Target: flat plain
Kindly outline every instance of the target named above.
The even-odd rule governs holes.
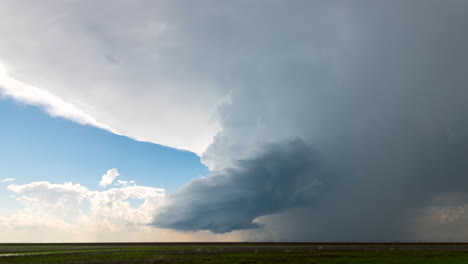
[[[110,264],[143,263],[254,263],[393,263],[468,263],[468,243],[92,243],[56,243],[52,244],[0,244],[0,264],[19,263],[104,263]]]

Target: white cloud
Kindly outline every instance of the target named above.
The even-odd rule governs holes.
[[[130,185],[128,184],[135,184],[135,181],[132,180],[130,181],[117,180],[116,184],[115,182],[114,185],[118,186],[122,186],[125,187]]]
[[[1,180],[0,181],[1,182],[3,183],[15,181],[15,178],[6,178]]]
[[[87,196],[91,204],[92,215],[97,219],[105,219],[104,223],[108,224],[109,221],[120,222],[128,224],[146,224],[150,222],[157,208],[161,206],[164,201],[164,190],[156,188],[141,186],[125,186],[127,187],[115,188],[101,192],[97,191],[87,193]],[[143,203],[137,208],[132,207],[128,200],[129,199],[138,199],[143,200]]]
[[[163,203],[165,198],[164,189],[136,185],[110,189],[105,191],[93,191],[82,185],[70,183],[56,184],[44,181],[20,185],[11,184],[6,188],[16,194],[15,200],[21,204],[23,208],[10,216],[0,218],[0,226],[5,225],[12,229],[35,227],[58,229],[75,229],[81,226],[88,228],[97,228],[101,230],[116,231],[126,230],[131,226],[138,228],[150,223],[155,212]],[[139,206],[135,206],[130,203],[131,198],[143,201]],[[117,170],[109,170],[109,174],[118,175]]]
[[[8,0],[0,2],[0,16],[5,23],[0,23],[0,34],[4,41],[0,41],[0,60],[8,69],[0,74],[0,93],[25,103],[40,106],[53,116],[60,116],[84,124],[92,125],[142,141],[146,141],[195,152],[201,154],[211,142],[220,127],[215,117],[215,109],[228,89],[206,73],[222,68],[218,65],[210,64],[208,69],[198,65],[207,61],[212,51],[202,44],[189,46],[199,51],[186,53],[188,46],[187,38],[193,33],[183,15],[170,15],[175,11],[159,1],[143,1],[139,4],[122,1],[113,1],[110,8],[108,0],[91,4],[85,1],[74,1],[30,3]],[[127,11],[136,9],[134,15]]]
[[[9,76],[4,66],[0,65],[0,94],[10,97],[18,101],[28,104],[43,107],[51,116],[58,117],[62,117],[84,125],[90,125],[110,131],[117,134],[118,133],[108,126],[98,121],[94,118],[77,108],[72,104],[63,100],[62,99],[47,91],[21,82]]]
[[[114,168],[107,171],[106,174],[103,175],[101,180],[99,184],[100,186],[104,187],[110,184],[120,175],[117,169],[115,168]]]
[[[115,182],[114,185],[119,186],[128,186],[128,181],[117,180],[116,184]]]
[[[6,188],[20,196],[15,199],[24,206],[24,210],[22,212],[32,217],[37,216],[45,215],[49,217],[53,216],[64,221],[73,222],[80,218],[81,213],[80,209],[82,202],[86,197],[88,190],[87,188],[78,184],[67,183],[61,184],[54,184],[47,182],[33,182],[33,183],[22,185],[11,184]]]

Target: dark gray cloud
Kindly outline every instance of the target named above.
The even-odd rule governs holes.
[[[230,29],[228,38],[240,45],[232,51],[239,59],[227,61],[232,78],[225,86],[231,88],[231,102],[219,108],[222,129],[204,154],[203,160],[214,171],[212,176],[190,183],[171,197],[171,201],[155,219],[154,225],[183,230],[211,230],[217,233],[257,226],[250,221],[259,215],[264,228],[251,233],[251,239],[362,240],[441,239],[439,234],[419,236],[412,228],[424,209],[430,207],[439,196],[454,193],[467,194],[468,120],[468,34],[468,2],[464,1],[303,1],[263,3],[262,8],[241,12],[242,7],[222,6],[214,19],[238,16],[238,20],[224,20]],[[267,148],[259,155],[258,149],[266,144],[280,142],[292,137],[300,137],[306,145],[312,145],[318,158],[311,161],[307,176],[297,177],[294,169],[288,172],[290,158],[281,155],[282,164],[276,156],[278,148]],[[294,187],[300,186],[314,194],[315,187],[307,183],[320,178],[324,189],[305,205],[293,202]],[[256,171],[264,164],[279,164],[267,173]],[[265,186],[275,186],[270,190],[289,190],[293,193],[281,191],[278,199]],[[250,199],[256,195],[266,195],[267,199]],[[271,175],[283,175],[280,181]],[[213,44],[225,47],[223,42]],[[251,160],[243,163],[236,160]],[[313,168],[328,168],[317,171]]]
[[[240,229],[256,228],[260,226],[252,221],[257,217],[280,212],[288,208],[307,204],[319,193],[323,176],[316,153],[300,139],[295,139],[264,146],[259,154],[250,159],[234,161],[236,166],[213,174],[208,178],[195,180],[171,196],[169,203],[157,216],[154,222],[157,226],[172,228],[179,230],[210,230],[215,233],[222,233]]]

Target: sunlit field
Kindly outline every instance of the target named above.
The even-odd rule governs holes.
[[[454,243],[437,244],[431,243],[400,243],[396,244],[386,243],[364,244],[356,243],[205,243],[113,243],[109,244],[0,244],[0,263],[155,263],[468,263],[468,244]]]

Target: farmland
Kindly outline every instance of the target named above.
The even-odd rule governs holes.
[[[454,263],[468,263],[468,244],[460,243],[379,243],[366,244],[362,243],[101,243],[97,244],[77,243],[66,243],[62,244],[0,244],[0,264],[17,263],[107,263],[111,264],[140,263],[317,263]]]

